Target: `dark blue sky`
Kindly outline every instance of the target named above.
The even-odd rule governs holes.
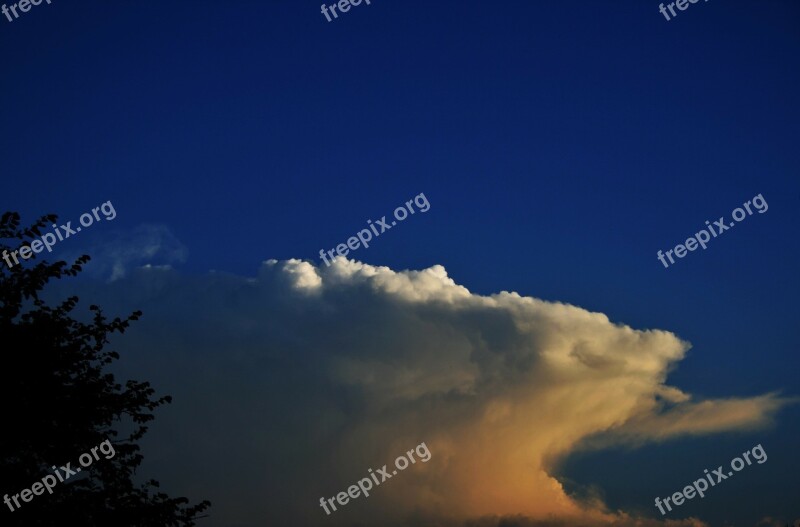
[[[212,269],[251,276],[265,259],[303,258],[319,263],[318,250],[331,248],[423,191],[432,206],[353,254],[356,259],[397,269],[444,265],[456,282],[482,295],[504,290],[579,305],[635,327],[673,330],[694,346],[670,382],[702,397],[749,396],[776,390],[795,396],[799,370],[798,247],[800,174],[800,4],[790,1],[713,1],[694,4],[667,23],[654,1],[469,2],[372,0],[327,23],[316,2],[52,2],[32,8],[13,24],[0,17],[0,63],[2,208],[21,211],[26,219],[48,212],[69,220],[109,199],[119,214],[113,224],[98,225],[57,247],[53,256],[88,245],[93,238],[150,224],[164,225],[187,247],[188,259],[175,267],[193,275]],[[565,467],[571,479],[603,486],[610,506],[651,508],[653,494],[681,488],[697,471],[761,442],[770,456],[757,499],[735,499],[720,492],[681,510],[719,524],[726,519],[752,523],[766,513],[798,516],[798,409],[782,411],[775,429],[582,457]],[[760,193],[770,206],[665,270],[655,257]]]

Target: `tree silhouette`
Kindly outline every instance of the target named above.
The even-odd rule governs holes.
[[[186,498],[172,498],[157,490],[159,482],[152,480],[137,485],[132,479],[142,459],[137,441],[145,434],[156,408],[172,400],[169,396],[156,398],[148,382],[127,381],[123,387],[107,369],[120,355],[105,349],[110,334],[124,332],[142,313],[137,311],[125,319],[108,320],[97,306],[90,306],[91,324],[70,317],[79,300],[72,296],[55,307],[48,307],[39,296],[48,281],[77,275],[90,257],[82,256],[72,264],[23,261],[10,267],[0,259],[0,338],[3,360],[0,372],[3,430],[0,434],[0,495],[14,496],[53,473],[52,466],[60,467],[71,461],[74,471],[80,455],[109,439],[115,453],[109,460],[103,454],[81,472],[26,502],[19,498],[20,508],[0,503],[0,526],[33,526],[80,525],[84,527],[189,527],[210,504],[207,500],[191,506]],[[44,216],[28,229],[20,230],[20,216],[15,213],[5,213],[0,220],[0,242],[12,240],[13,246],[0,243],[0,251],[13,251],[35,239],[58,218],[54,215]]]

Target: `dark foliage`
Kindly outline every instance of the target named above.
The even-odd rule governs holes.
[[[4,361],[0,369],[0,395],[3,424],[0,434],[0,494],[12,496],[30,487],[52,471],[50,467],[72,463],[73,470],[78,464],[78,456],[109,439],[116,453],[110,460],[102,455],[81,473],[26,503],[20,499],[21,508],[12,512],[6,504],[0,503],[0,526],[36,526],[79,525],[83,527],[137,527],[194,526],[194,520],[211,505],[206,500],[194,506],[185,498],[172,498],[159,490],[155,480],[134,484],[134,475],[142,459],[137,441],[144,435],[157,407],[171,401],[170,397],[157,397],[148,382],[127,381],[123,387],[107,369],[119,355],[105,349],[110,334],[123,332],[142,314],[137,311],[125,319],[108,320],[98,306],[90,306],[93,322],[83,323],[69,316],[78,304],[78,297],[71,297],[54,307],[47,306],[40,295],[48,281],[77,275],[90,257],[82,256],[74,264],[25,261],[10,267],[0,259],[0,344]],[[29,228],[21,230],[19,214],[6,212],[0,220],[0,252],[15,250],[40,235],[42,230],[56,221],[56,216],[45,216]]]

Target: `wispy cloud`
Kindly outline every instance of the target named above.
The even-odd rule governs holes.
[[[96,242],[87,250],[67,253],[60,259],[72,260],[81,254],[88,253],[92,258],[85,271],[91,276],[100,277],[109,281],[114,281],[124,277],[135,267],[146,265],[162,267],[184,262],[188,253],[187,249],[172,233],[165,225],[143,224],[127,232],[115,231],[99,234]]]

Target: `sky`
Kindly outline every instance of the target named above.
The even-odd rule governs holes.
[[[94,256],[83,277],[56,286],[53,298],[72,292],[119,315],[141,308],[145,317],[113,344],[122,354],[119,373],[151,381],[176,402],[159,413],[145,444],[145,469],[173,493],[213,501],[208,527],[246,527],[279,521],[307,525],[607,525],[641,521],[675,525],[771,525],[800,519],[797,442],[798,257],[800,138],[800,5],[790,1],[698,1],[667,21],[651,1],[430,2],[371,0],[328,22],[316,2],[69,3],[51,0],[10,21],[0,15],[0,160],[0,209],[19,211],[27,221],[49,212],[77,227],[80,215],[111,201],[114,211],[56,245],[48,260]],[[422,441],[431,449],[431,461],[412,465],[386,487],[327,516],[318,504]],[[760,443],[769,458],[663,516],[653,504]],[[748,201],[754,212],[666,268],[657,258]],[[319,252],[333,249],[410,201],[416,212],[328,267]]]

